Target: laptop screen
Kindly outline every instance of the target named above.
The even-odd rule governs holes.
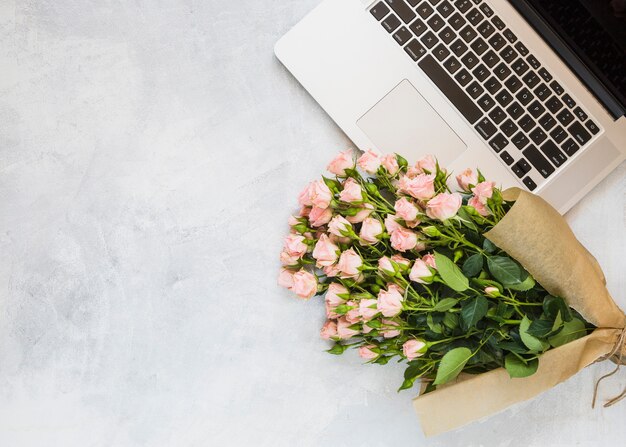
[[[571,67],[584,80],[589,77],[579,71],[580,61],[612,95],[621,105],[626,110],[626,0],[521,0],[536,12],[551,29],[578,59],[577,64],[572,64],[571,58],[564,57]],[[520,0],[511,2],[519,6]],[[558,46],[551,42],[558,52]]]

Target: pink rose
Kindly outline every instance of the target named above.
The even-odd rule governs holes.
[[[415,167],[419,172],[424,172],[428,174],[436,174],[436,159],[431,155],[427,155],[416,162]]]
[[[329,277],[336,277],[340,273],[336,265],[330,265],[332,266],[327,266],[323,267],[324,274]]]
[[[489,287],[485,287],[484,291],[487,296],[495,298],[496,297],[500,296],[500,292],[498,288],[493,286],[487,286]]]
[[[423,284],[429,284],[432,282],[433,274],[430,269],[428,265],[421,259],[416,259],[410,272],[409,277],[412,281]]]
[[[359,334],[359,331],[352,328],[351,329],[352,323],[348,322],[345,317],[339,317],[337,324],[337,334],[339,338],[343,340],[348,339],[354,336]]]
[[[389,275],[393,275],[395,274],[395,270],[392,263],[391,262],[390,258],[386,256],[382,256],[378,261],[378,268],[380,271]]]
[[[444,221],[455,216],[462,204],[462,197],[456,193],[451,194],[447,193],[441,193],[429,201],[426,209],[426,213],[430,218]]]
[[[390,239],[392,247],[397,250],[403,252],[410,250],[416,247],[418,242],[416,233],[403,227],[399,227],[391,233],[391,237]]]
[[[489,182],[485,181],[478,184],[471,190],[481,201],[484,204],[492,197],[493,193],[493,189],[495,185],[495,182]]]
[[[375,152],[371,150],[367,150],[363,155],[361,155],[357,161],[358,166],[364,171],[370,174],[375,174],[378,170],[381,165],[381,160],[380,155]]]
[[[310,215],[311,209],[310,207],[304,206],[299,210],[299,216],[302,217],[307,217]]]
[[[384,222],[385,227],[388,233],[390,234],[395,230],[401,227],[401,226],[396,220],[398,216],[394,215],[387,215]]]
[[[360,233],[361,242],[365,245],[375,244],[379,242],[378,238],[383,232],[383,226],[379,220],[375,218],[368,217],[363,221]]]
[[[297,265],[300,258],[299,256],[289,254],[287,251],[283,250],[280,254],[280,260],[283,266],[292,266]]]
[[[343,189],[340,193],[339,197],[341,201],[346,202],[359,202],[363,200],[362,191],[361,187],[357,181],[352,178],[348,178],[343,185]]]
[[[411,339],[403,344],[403,353],[406,358],[410,361],[421,356],[425,353],[427,349],[427,345],[423,340],[417,339]]]
[[[484,203],[476,196],[472,196],[468,201],[468,205],[476,210],[481,216],[485,217],[491,214],[491,212],[485,203]]]
[[[352,248],[343,252],[340,257],[337,266],[341,273],[343,278],[357,278],[360,274],[359,268],[364,264],[360,256]]]
[[[292,289],[300,298],[308,299],[315,295],[317,291],[317,280],[316,276],[304,270],[300,270],[293,275],[293,285]]]
[[[305,186],[305,188],[299,193],[298,200],[299,204],[304,207],[309,207],[313,205],[313,204],[310,198],[311,184],[309,184]]]
[[[435,177],[432,175],[420,174],[413,178],[406,176],[402,177],[398,185],[399,191],[406,193],[419,200],[425,200],[429,199],[435,195],[434,182]]]
[[[399,171],[399,166],[397,158],[395,154],[386,154],[382,159],[382,164],[389,174],[393,176],[394,175]]]
[[[435,256],[434,255],[429,253],[423,256],[422,259],[428,266],[434,269],[437,269],[436,264]]]
[[[305,237],[301,235],[289,234],[284,241],[284,249],[290,256],[294,256],[300,258],[307,252],[308,246],[304,243]]]
[[[314,248],[312,255],[317,261],[318,266],[329,266],[333,264],[337,261],[338,257],[339,247],[331,242],[329,238],[326,234],[322,234],[319,239]]]
[[[332,198],[332,194],[330,190],[323,180],[312,182],[309,193],[309,197],[313,205],[313,206],[321,208],[328,208]]]
[[[331,208],[323,208],[313,207],[308,217],[312,227],[319,227],[324,225],[328,223],[331,219],[333,214]]]
[[[419,212],[418,208],[405,197],[403,197],[396,201],[394,207],[396,212],[396,216],[405,221],[408,222],[416,220]]]
[[[333,339],[337,338],[337,325],[334,321],[328,320],[324,325],[321,330],[320,334],[321,338],[326,340]]]
[[[350,222],[346,220],[343,216],[337,215],[329,222],[328,229],[330,233],[339,237],[343,237],[344,236],[352,230],[352,226]]]
[[[360,315],[359,305],[354,301],[348,301],[345,305],[353,307],[346,314],[346,319],[349,323],[354,324],[359,322],[361,318]]]
[[[391,320],[386,320],[384,319],[381,321],[383,325],[383,329],[381,330],[381,334],[382,334],[384,338],[392,338],[397,336],[400,335],[400,331],[396,329],[391,329],[394,327],[398,327],[399,323],[396,322]]]
[[[354,224],[363,222],[367,217],[372,214],[374,208],[373,205],[369,204],[370,203],[365,203],[362,208],[356,215],[352,216],[347,216],[346,218],[350,223]]]
[[[477,185],[478,181],[478,175],[470,168],[466,168],[461,174],[457,175],[456,179],[459,186],[463,191],[470,191],[470,186]]]
[[[295,226],[301,223],[298,217],[291,215],[288,219],[288,225],[291,227]]]
[[[290,289],[292,288],[294,283],[293,278],[294,273],[288,269],[282,268],[280,271],[278,281],[278,285],[285,288]]]
[[[410,261],[400,255],[393,255],[391,258],[392,261],[395,262],[403,269],[409,266],[410,265]]]
[[[354,167],[354,163],[352,155],[352,151],[349,149],[339,153],[330,163],[327,167],[328,171],[338,176],[346,176],[345,170],[350,169]]]
[[[389,290],[381,289],[378,294],[377,309],[381,312],[383,316],[388,317],[392,317],[397,315],[401,313],[402,309],[402,303],[404,298],[397,288],[389,287]]]
[[[359,303],[359,311],[360,315],[365,322],[369,321],[373,318],[378,314],[377,303],[377,299],[362,299]]]
[[[325,296],[325,300],[326,310],[328,318],[337,318],[338,316],[335,312],[336,308],[340,305],[345,303],[349,296],[349,291],[342,285],[338,283],[331,283],[329,287]]]
[[[378,354],[371,349],[373,349],[377,348],[373,345],[368,345],[366,346],[361,346],[358,351],[360,357],[367,360],[372,360],[378,357]]]

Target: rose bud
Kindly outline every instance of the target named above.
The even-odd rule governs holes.
[[[360,357],[367,360],[372,360],[378,357],[379,354],[378,354],[372,350],[376,348],[376,346],[372,345],[369,345],[365,346],[361,346],[358,351]]]
[[[363,200],[362,190],[360,184],[352,178],[348,178],[343,185],[343,189],[340,193],[339,198],[341,201],[350,203],[353,202],[359,202]]]
[[[337,334],[339,338],[343,340],[348,339],[354,336],[359,334],[359,331],[352,328],[352,324],[344,317],[339,317],[337,324]]]
[[[428,266],[436,270],[437,269],[436,265],[436,261],[434,255],[429,253],[423,256],[422,259]]]
[[[339,247],[330,241],[329,237],[325,234],[322,234],[316,244],[312,253],[312,257],[317,260],[317,265],[321,267],[333,265],[337,261],[338,257]]]
[[[339,153],[330,163],[327,167],[328,171],[338,176],[346,176],[345,170],[354,168],[354,163],[352,155],[352,151],[350,149]]]
[[[399,190],[419,200],[425,200],[429,199],[435,195],[434,182],[435,177],[432,175],[420,174],[413,178],[409,178],[408,175],[401,178],[398,185]]]
[[[396,201],[394,207],[396,212],[396,216],[401,219],[407,222],[411,222],[416,220],[419,212],[418,208],[405,197],[403,197]]]
[[[449,219],[455,216],[462,204],[462,197],[456,193],[451,194],[447,193],[441,193],[429,201],[426,208],[426,214],[432,219],[436,219],[442,221]]]
[[[375,174],[378,170],[381,165],[381,160],[380,155],[375,152],[371,150],[367,150],[363,155],[359,157],[357,161],[357,165],[364,171],[370,174]]]
[[[346,218],[350,223],[354,224],[363,222],[365,219],[371,215],[374,209],[373,205],[369,204],[370,203],[365,203],[362,208],[358,209],[358,211],[355,215],[351,216],[347,216]]]
[[[332,194],[330,190],[323,180],[319,180],[311,183],[309,191],[309,198],[313,206],[320,208],[328,208],[330,204],[332,198]]]
[[[361,257],[352,249],[348,249],[342,253],[339,259],[337,266],[341,273],[343,278],[357,278],[360,274],[360,268],[363,264]]]
[[[402,227],[399,227],[391,233],[391,237],[390,239],[392,247],[397,250],[403,252],[410,250],[416,247],[418,243],[417,237],[416,233],[410,230],[406,229]]]
[[[328,231],[333,234],[339,237],[349,236],[353,231],[351,223],[342,216],[341,215],[337,215],[331,219],[328,225]]]
[[[363,245],[368,245],[375,244],[379,242],[379,237],[383,232],[383,226],[379,220],[375,218],[368,217],[363,221],[361,229],[360,234],[361,241]]]
[[[301,235],[293,234],[289,234],[284,241],[284,249],[289,255],[295,257],[300,258],[308,251],[308,246],[304,243],[305,237]]]
[[[278,281],[278,285],[282,287],[286,288],[290,290],[293,286],[294,283],[293,278],[294,273],[288,269],[282,268],[280,271]]]
[[[338,338],[337,333],[337,325],[334,321],[330,320],[328,320],[324,325],[321,330],[320,333],[321,338],[327,340],[332,339],[336,339]]]
[[[312,227],[319,227],[324,225],[328,223],[331,219],[333,214],[331,208],[327,208],[323,209],[324,208],[313,207],[310,212],[309,217],[310,222]]]
[[[401,227],[401,226],[397,221],[398,216],[394,215],[387,215],[384,222],[385,227],[388,233],[390,234],[395,230]]]
[[[300,297],[305,299],[309,299],[317,293],[317,280],[316,276],[304,270],[300,270],[293,275],[293,285],[292,290]]]
[[[374,318],[378,314],[377,303],[377,299],[362,299],[359,303],[359,312],[361,317],[363,321],[367,322]]]
[[[484,291],[487,296],[494,298],[498,297],[501,295],[499,290],[497,287],[491,286],[487,286],[489,287],[485,287]]]
[[[411,339],[403,344],[403,353],[406,358],[410,361],[423,355],[427,350],[427,344],[423,340],[417,339]]]
[[[383,326],[383,330],[382,328],[381,333],[382,334],[384,338],[392,338],[397,336],[400,335],[400,330],[396,329],[393,329],[393,327],[398,327],[399,323],[396,322],[391,320],[387,320],[383,319],[382,322]]]
[[[412,281],[423,284],[428,284],[432,283],[434,276],[429,267],[424,260],[420,259],[416,259],[414,263],[409,274],[409,277]]]
[[[493,193],[493,189],[495,185],[495,182],[490,182],[486,181],[478,184],[471,190],[479,199],[482,203],[486,203],[486,201],[492,197]]]
[[[386,154],[382,159],[382,165],[392,177],[393,176],[399,171],[399,164],[397,158],[395,154]]]
[[[410,265],[410,261],[400,255],[393,255],[390,260],[396,263],[397,263],[401,271],[406,271]]]
[[[382,289],[378,294],[377,309],[381,312],[383,316],[388,317],[392,317],[397,315],[402,312],[402,303],[404,298],[398,289],[390,286],[387,290]]]
[[[390,258],[386,256],[384,256],[378,260],[378,268],[381,272],[391,276],[395,275],[396,272]]]
[[[468,201],[468,206],[469,206],[475,209],[478,214],[484,217],[489,216],[491,213],[490,209],[488,208],[486,204],[482,202],[480,198],[476,196],[472,196]]]
[[[457,182],[462,191],[466,192],[470,192],[470,187],[477,185],[478,181],[478,175],[471,168],[467,168],[456,177]]]

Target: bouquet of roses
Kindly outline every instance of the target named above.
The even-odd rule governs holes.
[[[514,208],[520,193],[506,195],[477,170],[467,169],[458,175],[453,190],[451,176],[431,155],[411,166],[398,154],[381,155],[369,150],[355,161],[350,150],[338,155],[327,167],[333,175],[309,184],[299,195],[300,212],[289,220],[290,230],[280,257],[283,265],[278,283],[305,299],[325,294],[327,320],[320,335],[334,343],[329,353],[341,354],[352,346],[368,362],[383,365],[395,358],[408,363],[400,389],[411,388],[418,379],[425,384],[424,394],[458,378],[460,373],[479,374],[504,368],[510,378],[527,378],[536,373],[544,357],[554,349],[587,336],[600,321],[594,316],[583,318],[583,309],[570,307],[576,297],[554,285],[554,275],[546,277],[547,285],[537,280],[545,269],[541,262],[531,262],[534,240],[524,242],[525,224],[531,225],[535,211],[526,211],[529,222],[514,221],[520,228],[503,228]],[[623,314],[617,309],[615,328],[624,328]],[[610,340],[605,344],[612,347],[616,344]],[[504,404],[496,403],[493,408],[498,409]],[[543,376],[538,380],[545,387]]]

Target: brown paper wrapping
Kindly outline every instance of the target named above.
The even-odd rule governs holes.
[[[538,196],[513,188],[504,192],[505,199],[517,201],[504,218],[485,236],[519,262],[551,294],[562,297],[588,321],[598,328],[590,335],[546,352],[540,357],[538,371],[530,377],[511,379],[506,370],[502,368],[478,375],[466,375],[450,385],[414,399],[413,404],[419,416],[424,433],[429,436],[445,432],[494,414],[513,404],[527,400],[567,379],[585,367],[611,352],[626,322],[626,317],[613,300],[606,288],[604,275],[597,261],[578,241],[562,216],[552,207]]]

